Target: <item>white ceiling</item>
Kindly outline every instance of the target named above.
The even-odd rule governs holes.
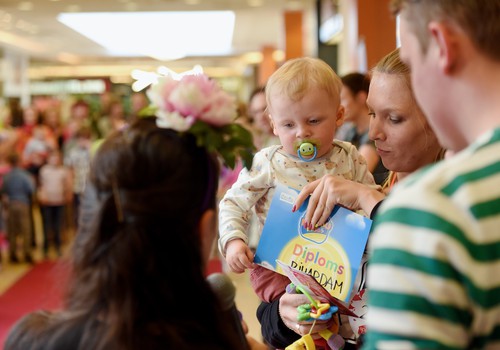
[[[220,70],[228,69],[245,70],[246,54],[261,51],[264,46],[270,46],[284,50],[284,34],[283,12],[287,10],[303,10],[305,14],[305,36],[310,36],[312,31],[308,29],[313,27],[314,16],[315,0],[198,0],[199,4],[191,4],[197,0],[15,0],[0,0],[0,46],[28,54],[30,58],[30,70],[49,75],[77,74],[76,67],[93,66],[96,70],[98,63],[104,71],[120,66],[144,64],[154,65],[165,64],[174,69],[183,69],[198,64]],[[57,15],[62,12],[114,12],[137,11],[192,11],[195,10],[233,10],[236,16],[232,49],[232,54],[228,57],[188,57],[184,59],[166,63],[153,61],[149,58],[112,57],[100,46],[57,21]],[[143,39],[161,42],[161,35],[175,35],[175,33],[157,33],[153,31],[152,35]]]

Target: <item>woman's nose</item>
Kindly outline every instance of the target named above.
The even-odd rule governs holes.
[[[384,138],[384,134],[382,124],[380,120],[380,118],[376,118],[374,115],[370,120],[369,131],[368,135],[370,140],[379,140]]]

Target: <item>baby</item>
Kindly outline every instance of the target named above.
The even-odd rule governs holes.
[[[259,234],[265,221],[275,189],[278,183],[300,190],[306,184],[320,178],[326,174],[332,174],[354,181],[367,184],[375,184],[364,159],[350,143],[334,140],[335,131],[343,123],[344,109],[340,104],[341,80],[330,66],[320,59],[304,57],[290,60],[283,65],[270,77],[266,87],[266,98],[274,134],[279,137],[280,144],[265,148],[255,154],[251,170],[243,169],[240,173],[237,180],[224,196],[220,203],[219,220],[219,248],[231,270],[236,273],[241,273],[248,269],[252,269],[250,276],[253,288],[259,297],[264,301],[270,302],[285,292],[285,287],[290,281],[284,276],[253,263],[254,254],[248,245],[248,235],[252,207],[258,216]]]

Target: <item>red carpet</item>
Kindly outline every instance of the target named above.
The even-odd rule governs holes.
[[[0,348],[3,348],[4,341],[11,326],[20,318],[27,313],[35,310],[42,309],[54,310],[60,307],[66,279],[67,275],[67,269],[65,265],[52,261],[45,261],[35,265],[32,269],[23,276],[0,297]]]

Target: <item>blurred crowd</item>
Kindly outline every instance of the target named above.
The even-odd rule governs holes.
[[[138,112],[150,103],[144,93],[133,93],[126,98],[106,92],[97,98],[93,96],[82,96],[63,102],[53,98],[41,99],[34,99],[32,104],[23,108],[18,99],[9,99],[0,111],[0,190],[1,194],[0,225],[0,264],[7,261],[11,264],[22,262],[33,264],[37,259],[46,259],[61,255],[64,244],[70,240],[76,229],[80,197],[84,190],[92,153],[102,140],[113,131],[122,129],[133,119],[138,117]]]

